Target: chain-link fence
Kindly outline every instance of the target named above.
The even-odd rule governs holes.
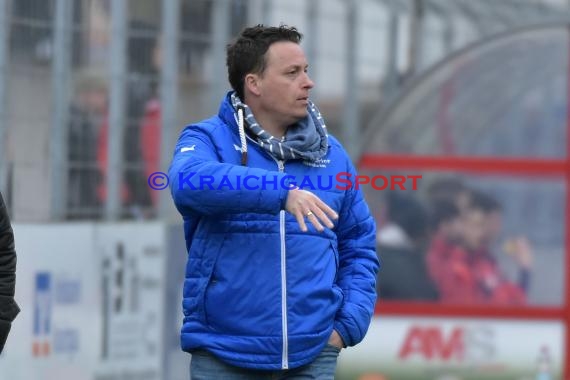
[[[354,158],[358,153],[360,132],[372,117],[389,104],[407,80],[458,48],[485,35],[523,23],[530,23],[564,15],[564,2],[464,0],[295,0],[16,0],[0,0],[0,155],[0,188],[5,192],[16,221],[38,221],[76,219],[113,219],[167,217],[175,214],[166,191],[154,191],[146,184],[149,173],[166,170],[178,132],[184,125],[215,113],[228,84],[225,73],[225,44],[246,25],[261,23],[295,25],[305,36],[303,44],[311,65],[310,73],[316,83],[313,96],[323,112],[329,129],[341,139]]]

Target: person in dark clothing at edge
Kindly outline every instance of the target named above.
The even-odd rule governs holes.
[[[428,213],[420,202],[411,196],[392,192],[388,196],[387,206],[389,223],[379,230],[377,237],[377,251],[381,257],[383,271],[378,274],[378,294],[380,299],[401,300],[435,301],[439,297],[436,288],[428,274],[425,261],[425,252],[429,234]]]
[[[20,310],[14,298],[16,277],[16,255],[13,232],[7,210],[1,192],[0,195],[0,353],[2,352],[10,331],[12,322],[18,314]]]
[[[354,185],[343,191],[328,185],[301,187],[307,177],[314,185],[341,172],[349,172],[354,179],[357,171],[339,141],[327,133],[324,121],[317,108],[309,99],[309,92],[314,85],[307,72],[308,64],[300,45],[301,35],[296,28],[257,26],[244,29],[227,50],[228,77],[233,89],[222,100],[218,115],[187,127],[181,133],[169,171],[171,190],[175,205],[183,217],[188,256],[183,296],[184,319],[181,334],[182,349],[191,353],[190,375],[193,380],[214,379],[310,379],[332,380],[341,348],[357,345],[367,332],[376,303],[376,275],[379,265],[375,249],[376,225],[361,191]],[[212,178],[211,186],[200,186],[203,178]]]

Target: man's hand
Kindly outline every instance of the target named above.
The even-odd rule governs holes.
[[[524,269],[530,270],[532,266],[533,258],[533,252],[530,241],[524,236],[519,236],[515,241],[516,246],[515,259],[519,266]]]
[[[298,189],[289,190],[285,206],[286,210],[295,216],[302,231],[305,232],[308,230],[305,222],[305,216],[311,222],[316,229],[321,232],[324,231],[323,223],[327,227],[332,229],[334,226],[330,218],[337,219],[338,217],[337,213],[327,205],[318,197],[309,191]]]
[[[523,269],[530,270],[532,266],[533,258],[533,251],[530,243],[528,239],[524,236],[519,236],[509,240],[505,245],[505,251],[513,257],[519,266]]]
[[[329,339],[328,344],[332,345],[340,349],[344,348],[344,343],[342,339],[336,330],[333,330],[333,331]]]

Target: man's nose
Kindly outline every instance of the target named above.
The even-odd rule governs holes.
[[[305,75],[303,87],[309,89],[313,88],[315,84],[314,83],[311,79],[307,72]]]

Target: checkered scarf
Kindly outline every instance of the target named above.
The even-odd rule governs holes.
[[[239,115],[239,109],[242,109],[245,115],[243,115],[244,122],[243,128],[247,128],[256,138],[259,145],[277,159],[281,160],[298,159],[313,161],[323,157],[327,152],[328,142],[326,126],[322,117],[316,106],[310,100],[307,107],[308,113],[306,117],[288,128],[284,139],[280,140],[276,138],[263,129],[257,122],[250,108],[240,100],[235,92],[231,94],[231,102],[234,109]],[[241,136],[241,130],[242,126],[240,124],[240,137],[242,137],[242,148],[244,150],[245,138]]]

